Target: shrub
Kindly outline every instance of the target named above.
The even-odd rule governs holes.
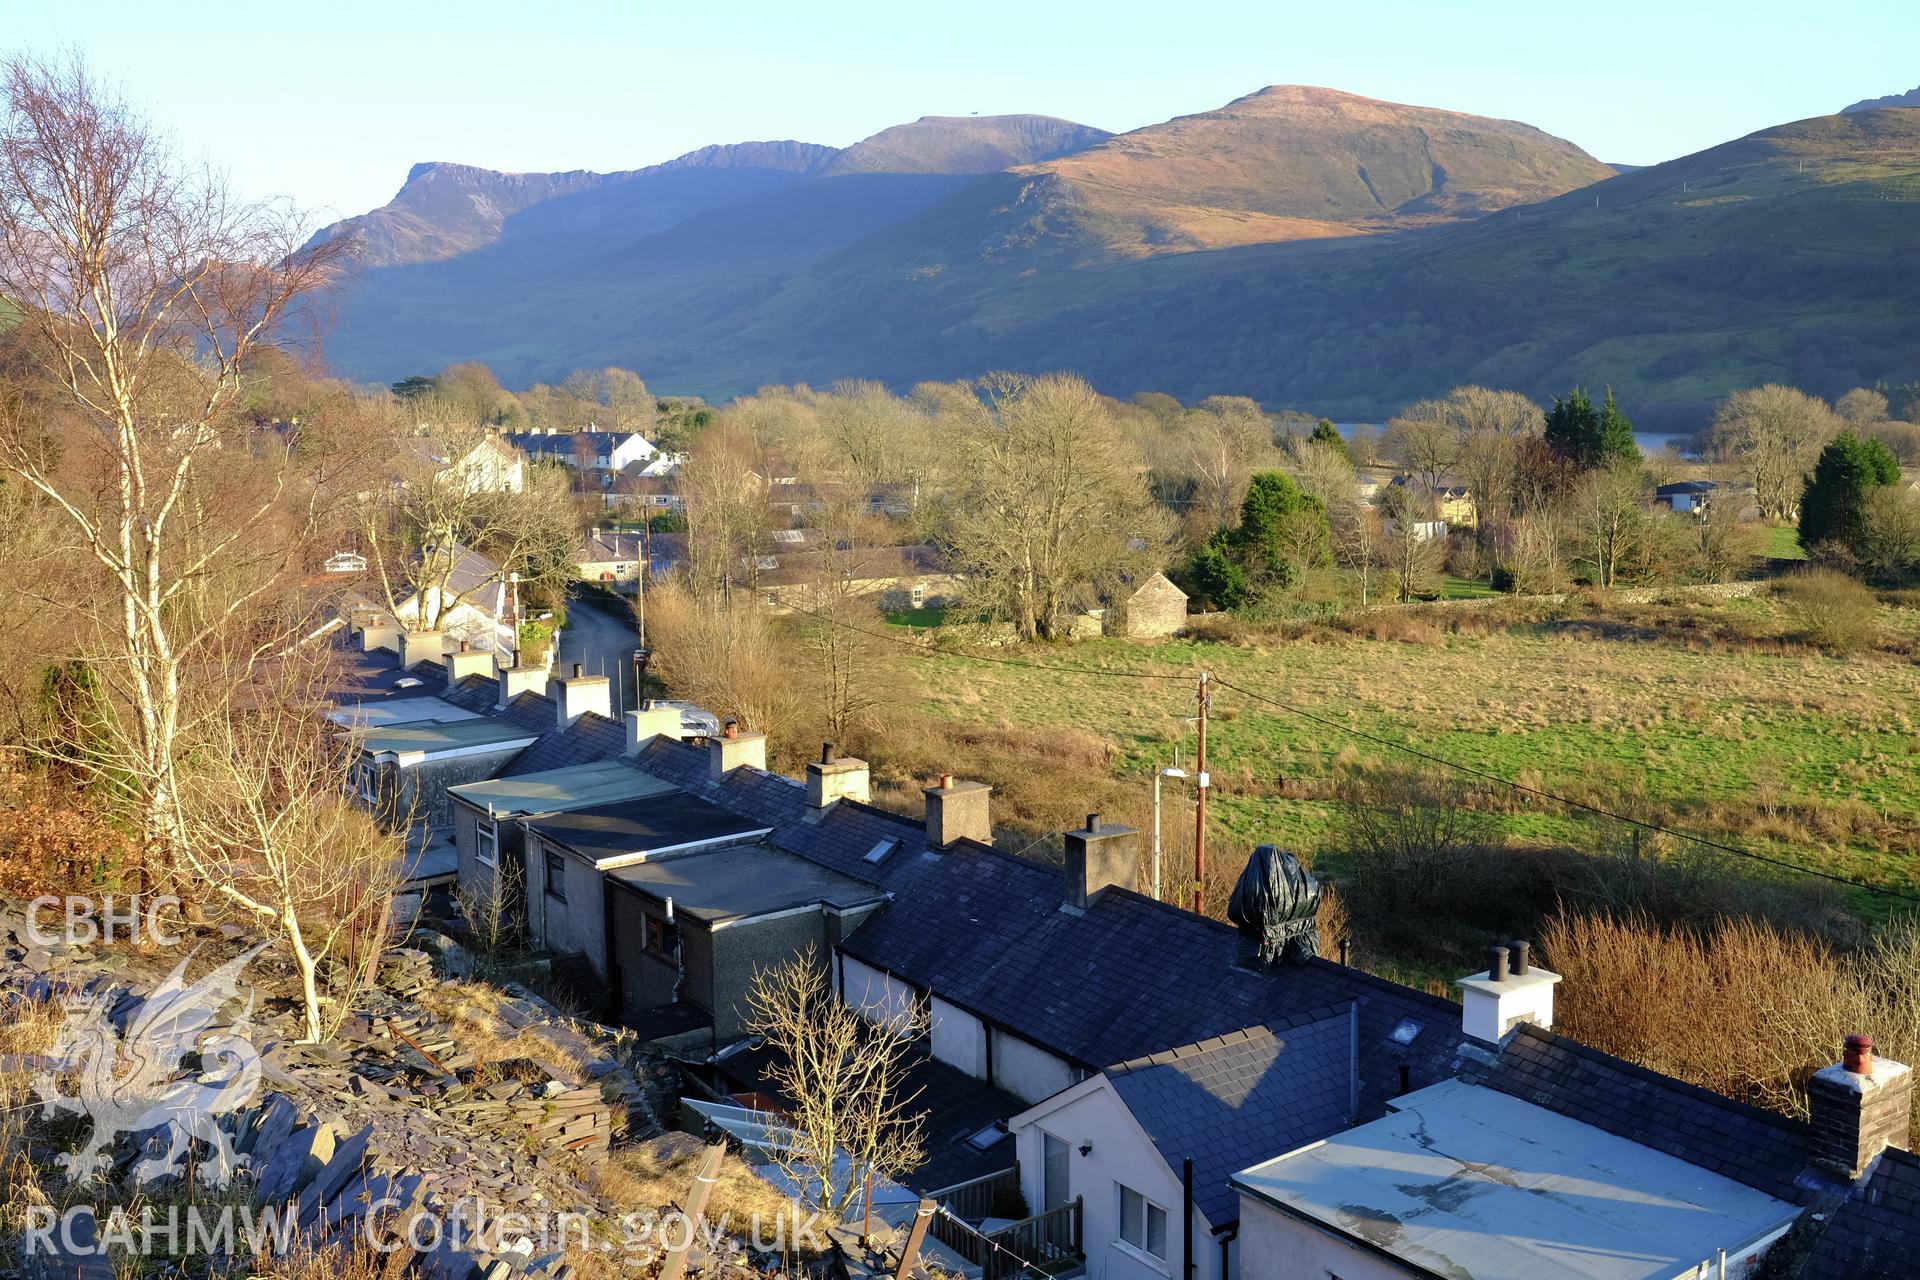
[[[1378,904],[1426,909],[1444,898],[1447,882],[1474,849],[1490,842],[1495,832],[1486,814],[1476,811],[1469,788],[1448,774],[1389,767],[1351,773],[1339,785],[1340,818],[1338,838],[1348,852],[1357,889]]]
[[[1595,1047],[1738,1099],[1792,1114],[1805,1114],[1805,1082],[1812,1072],[1836,1060],[1845,1034],[1866,1030],[1889,1057],[1909,1062],[1920,1047],[1920,929],[1911,922],[1897,923],[1862,951],[1841,956],[1810,936],[1747,920],[1723,920],[1707,929],[1662,929],[1634,916],[1560,914],[1550,921],[1540,940],[1546,962],[1563,976],[1555,1017],[1558,1028]],[[1685,975],[1684,982],[1648,982],[1648,974]]]
[[[1856,579],[1831,569],[1813,568],[1791,575],[1776,588],[1785,609],[1802,635],[1817,646],[1842,652],[1854,652],[1871,647],[1878,638],[1878,603],[1873,593]]]
[[[1520,578],[1516,570],[1504,563],[1493,567],[1490,579],[1490,586],[1494,591],[1509,594],[1517,594],[1521,586]]]

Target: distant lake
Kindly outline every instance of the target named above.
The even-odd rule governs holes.
[[[1635,432],[1635,441],[1644,456],[1649,456],[1659,453],[1669,444],[1683,454],[1688,454],[1692,433]],[[1355,430],[1364,426],[1376,431],[1384,431],[1384,423],[1335,423],[1337,429],[1350,440]]]

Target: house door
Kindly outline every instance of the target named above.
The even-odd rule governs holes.
[[[1042,1187],[1042,1199],[1041,1212],[1048,1212],[1065,1206],[1070,1200],[1068,1185],[1068,1145],[1064,1141],[1043,1132]]]

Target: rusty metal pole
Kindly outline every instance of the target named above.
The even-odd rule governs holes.
[[[917,1213],[894,1273],[894,1280],[907,1280],[921,1250],[932,1216],[936,1210],[936,1201],[922,1198],[919,1202]]]
[[[1205,851],[1207,794],[1210,783],[1207,767],[1207,726],[1210,701],[1209,686],[1210,674],[1204,671],[1199,676],[1197,699],[1198,703],[1198,733],[1196,771],[1196,804],[1193,909],[1198,914],[1205,914]]]
[[[685,1275],[690,1251],[699,1236],[705,1208],[716,1180],[726,1145],[722,1142],[710,1145],[704,1151],[684,1209],[687,1226],[686,1241],[677,1247],[670,1247],[660,1273],[660,1280],[680,1280]]]

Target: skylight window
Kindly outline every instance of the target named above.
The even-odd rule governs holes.
[[[1403,1046],[1411,1045],[1423,1029],[1423,1025],[1411,1019],[1403,1019],[1395,1027],[1390,1034],[1389,1039],[1395,1043]]]
[[[864,857],[864,861],[871,864],[878,864],[898,847],[899,841],[889,837],[877,843]]]
[[[1003,1123],[996,1121],[969,1136],[967,1144],[980,1151],[988,1150],[1009,1136],[1009,1132]]]
[[[412,677],[403,677],[395,680],[395,688],[405,689],[417,687],[421,686],[424,682],[418,678]]]

